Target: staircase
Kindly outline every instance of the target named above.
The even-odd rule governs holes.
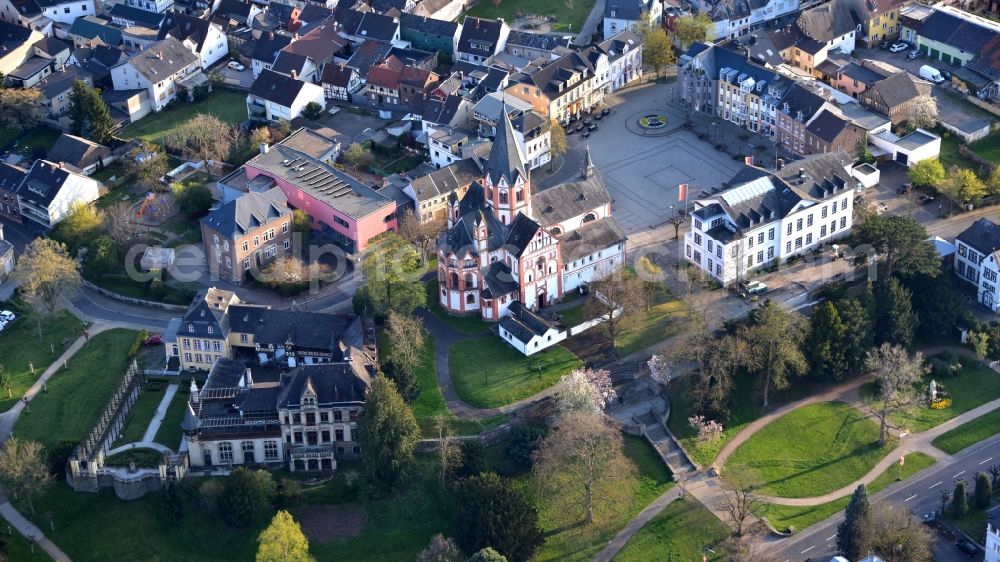
[[[697,470],[671,434],[666,429],[657,417],[651,411],[636,418],[642,427],[642,432],[657,451],[672,472],[675,480],[681,480],[692,474]]]

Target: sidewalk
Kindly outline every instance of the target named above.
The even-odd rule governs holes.
[[[142,442],[153,442],[171,401],[180,387],[176,384],[169,384],[163,397],[155,412],[153,417],[142,439]]]
[[[681,485],[675,485],[656,499],[631,520],[626,525],[593,559],[596,562],[610,561],[645,524],[661,512],[671,503],[684,495],[684,490]]]
[[[45,537],[43,532],[36,526],[25,518],[8,502],[4,501],[0,506],[0,514],[5,519],[20,533],[26,537],[34,537],[38,540],[37,545],[56,562],[69,562],[71,559],[49,539]]]

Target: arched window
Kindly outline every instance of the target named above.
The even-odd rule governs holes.
[[[524,198],[523,189],[517,189],[516,194],[516,201],[519,202],[523,202]]]
[[[457,273],[452,271],[451,276],[451,288],[457,288],[459,284],[459,278]]]
[[[228,442],[221,442],[219,445],[219,461],[223,463],[232,462],[233,458],[233,450],[232,443]]]
[[[499,202],[502,203],[508,203],[508,192],[505,190],[500,190],[499,197]]]
[[[474,304],[475,302],[475,298],[474,294],[469,293],[466,297],[466,303],[469,304]]]
[[[587,213],[584,217],[582,221],[583,223],[587,223],[592,222],[596,220],[596,215],[593,213]]]
[[[469,273],[464,274],[465,288],[467,289],[475,286],[474,278],[473,274]]]
[[[545,270],[545,258],[543,257],[539,257],[536,263],[536,266],[538,270],[544,272]]]

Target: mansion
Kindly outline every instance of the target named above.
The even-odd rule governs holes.
[[[437,239],[438,260],[439,302],[444,309],[459,315],[479,315],[486,321],[496,321],[507,315],[510,304],[520,302],[527,310],[536,310],[561,299],[564,294],[620,266],[624,262],[626,235],[611,216],[611,198],[590,157],[589,150],[581,173],[576,180],[533,194],[525,158],[509,118],[505,112],[487,160],[483,165],[484,177],[472,183],[460,200],[456,192],[449,194],[447,206],[448,229]]]

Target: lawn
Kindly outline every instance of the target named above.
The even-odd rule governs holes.
[[[775,420],[753,435],[729,457],[724,474],[738,473],[744,469],[761,482],[760,493],[782,497],[812,497],[836,490],[864,476],[891,450],[892,442],[885,447],[877,447],[878,425],[850,405],[839,402],[822,402],[797,409]]]
[[[165,385],[161,383],[148,383],[140,392],[137,400],[130,411],[126,424],[115,443],[115,446],[141,441],[153,417],[154,413],[165,393]]]
[[[105,459],[106,466],[118,466],[129,467],[131,462],[135,462],[136,466],[142,468],[157,468],[163,460],[164,454],[154,449],[148,448],[135,448],[110,456]]]
[[[434,316],[453,329],[460,332],[471,334],[485,333],[490,326],[477,315],[462,317],[454,316],[445,311],[440,305],[439,288],[438,281],[436,279],[426,283],[427,297],[427,306]]]
[[[3,307],[11,307],[19,317],[0,334],[0,363],[5,369],[11,380],[11,398],[0,388],[0,411],[7,411],[22,397],[27,390],[65,349],[62,340],[66,338],[72,341],[82,334],[82,323],[68,312],[61,311],[51,318],[42,321],[42,340],[38,339],[38,325],[33,314],[12,306],[12,303],[4,303]],[[29,364],[34,366],[34,374],[32,374]],[[54,346],[55,352],[50,352],[50,346]]]
[[[569,3],[563,0],[506,0],[498,3],[486,1],[482,1],[468,11],[466,15],[489,19],[503,18],[506,22],[511,23],[520,15],[548,16],[553,18],[552,32],[579,32],[584,21],[591,10],[593,2],[578,0]]]
[[[468,404],[480,408],[490,408],[504,406],[533,395],[555,384],[560,377],[583,365],[582,361],[565,348],[558,345],[527,357],[498,338],[490,338],[461,341],[452,346],[449,362],[452,381],[459,397]]]
[[[165,138],[172,134],[185,122],[199,113],[212,115],[227,123],[235,124],[245,121],[247,117],[246,94],[231,90],[217,89],[202,101],[197,103],[183,103],[172,109],[150,114],[140,120],[121,129],[118,136],[122,138],[140,138],[160,145]]]
[[[680,499],[673,502],[643,526],[626,544],[613,560],[620,562],[644,562],[652,560],[699,560],[706,548],[714,550],[716,554],[709,554],[708,561],[725,561],[725,552],[721,545],[729,535],[728,529],[724,523],[698,502],[690,499]]]
[[[127,361],[126,356],[138,332],[116,328],[96,335],[69,361],[69,370],[61,370],[47,382],[48,392],[37,395],[29,407],[21,415],[12,432],[20,438],[40,441],[47,447],[51,447],[63,441],[79,442],[89,432],[105,405],[108,398],[123,376]]]
[[[792,526],[796,531],[801,531],[810,526],[834,515],[845,508],[850,500],[850,495],[821,505],[808,507],[790,506],[771,504],[766,505],[761,515],[767,518],[775,528],[783,531]],[[928,455],[918,452],[906,454],[906,461],[903,468],[902,477],[907,478],[934,464],[934,459]],[[873,494],[883,489],[898,479],[899,475],[899,469],[897,465],[887,469],[871,483],[867,487],[869,494]]]
[[[681,320],[687,316],[687,307],[683,300],[667,300],[652,306],[648,309],[637,313],[637,320],[630,324],[626,324],[617,339],[617,350],[620,358],[646,348],[652,345],[678,334],[681,330],[682,325]],[[601,330],[602,326],[597,326],[593,330]]]
[[[985,138],[972,144],[969,148],[981,156],[993,162],[1000,162],[1000,134],[993,133]]]
[[[995,410],[968,422],[939,436],[933,440],[932,444],[939,449],[950,454],[954,454],[961,450],[1000,433],[1000,410]]]
[[[959,153],[959,147],[962,141],[952,133],[946,131],[940,128],[936,128],[935,132],[941,136],[941,144],[939,158],[946,171],[955,166],[961,168],[968,168],[974,170],[978,170],[978,164],[966,158]]]
[[[962,368],[957,376],[943,379],[937,379],[937,383],[943,384],[952,399],[952,406],[942,410],[932,410],[924,399],[905,410],[890,415],[891,422],[895,425],[916,433],[925,431],[959,415],[1000,397],[1000,376],[993,370],[983,366],[974,360],[962,359]],[[876,389],[875,382],[865,383],[861,390],[863,396],[874,396]],[[923,396],[933,376],[926,376],[918,386],[918,394]]]
[[[11,561],[36,561],[40,562],[53,560],[39,546],[35,546],[33,554],[27,539],[22,535],[15,531],[12,536],[4,536],[0,535],[0,550],[6,557],[5,559]]]
[[[62,132],[46,126],[38,126],[29,130],[17,138],[14,144],[14,150],[26,156],[31,157],[37,153],[44,154],[50,150]]]
[[[185,414],[187,402],[189,398],[188,384],[180,384],[180,387],[168,406],[167,411],[154,439],[156,442],[175,450],[179,448],[183,433],[180,426]]]

